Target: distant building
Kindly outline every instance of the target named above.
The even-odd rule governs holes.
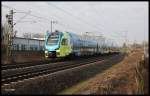
[[[44,40],[46,39],[44,38],[34,38],[32,39]]]
[[[18,37],[14,37],[12,41],[13,43],[13,47],[12,45],[13,50],[22,51],[40,51],[44,50],[44,38],[28,38]],[[6,22],[2,25],[1,29],[2,33],[1,31],[1,37],[2,49],[3,49],[5,50],[8,44],[8,41],[9,37],[8,39],[10,32],[11,34],[11,30],[9,29],[11,29],[10,25]]]
[[[24,51],[40,51],[44,50],[44,40],[34,39],[28,38],[18,37],[14,37],[13,42],[13,50]]]

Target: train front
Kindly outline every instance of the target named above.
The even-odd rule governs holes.
[[[45,58],[56,58],[58,53],[57,52],[58,48],[59,50],[60,45],[60,41],[62,36],[62,32],[61,32],[55,31],[57,32],[48,33],[48,31],[45,37]]]

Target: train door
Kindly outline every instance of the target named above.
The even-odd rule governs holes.
[[[61,50],[60,55],[61,57],[65,57],[69,55],[71,51],[71,46],[70,45],[68,36],[63,36],[63,37],[60,43],[60,52]]]
[[[66,38],[62,38],[60,46],[62,47],[60,47],[61,53],[60,55],[63,57],[66,56],[67,49],[68,41]]]

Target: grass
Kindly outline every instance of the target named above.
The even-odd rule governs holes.
[[[87,88],[89,87],[88,84],[90,84],[92,80],[95,81],[95,79],[92,79],[92,78],[84,82],[81,82],[77,84],[77,85],[70,88],[66,89],[59,93],[57,94],[77,94],[81,92],[82,95],[83,94],[119,94],[148,94],[148,58],[143,58],[142,60],[138,60],[142,57],[141,56],[140,54],[132,54],[128,56],[127,57],[124,62],[115,65],[107,70],[106,70],[100,75],[97,77],[101,76],[103,80],[97,81],[100,82],[97,87],[97,85],[94,85],[94,86],[97,91],[94,90],[90,88],[90,90]],[[83,90],[84,93],[82,93]],[[110,78],[107,78],[108,77]]]
[[[81,86],[73,86],[70,88],[68,88],[56,94],[59,94],[57,95],[70,94],[74,94],[79,91],[82,87],[86,85],[87,82],[82,81],[79,83],[77,83]]]
[[[86,81],[82,81],[78,83],[78,84],[66,89],[62,90],[61,92],[57,93],[58,95],[71,94],[80,94],[80,91],[84,88],[88,88],[89,83],[91,83],[91,81],[95,80],[92,78],[87,79]],[[103,86],[98,87],[98,89],[100,92],[100,94],[107,94],[109,92],[110,94],[110,91],[114,90],[113,85],[114,84],[110,83],[108,84],[107,82],[107,84],[103,82],[104,84],[101,85]],[[111,74],[110,73],[112,69],[113,70],[115,67],[116,69],[118,64],[114,65],[112,66],[114,67],[111,67],[101,73],[102,77],[103,76],[109,75],[110,76],[111,75],[111,77],[115,77]]]
[[[148,58],[143,57],[141,61],[137,64],[135,69],[136,73],[136,77],[135,75],[137,87],[137,92],[135,93],[142,94],[148,94],[148,84],[149,86],[148,82],[149,84],[148,79],[148,65],[149,61],[148,63]]]

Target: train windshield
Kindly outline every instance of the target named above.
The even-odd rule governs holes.
[[[59,34],[52,34],[48,37],[47,44],[50,45],[56,45],[58,43],[59,39]]]

